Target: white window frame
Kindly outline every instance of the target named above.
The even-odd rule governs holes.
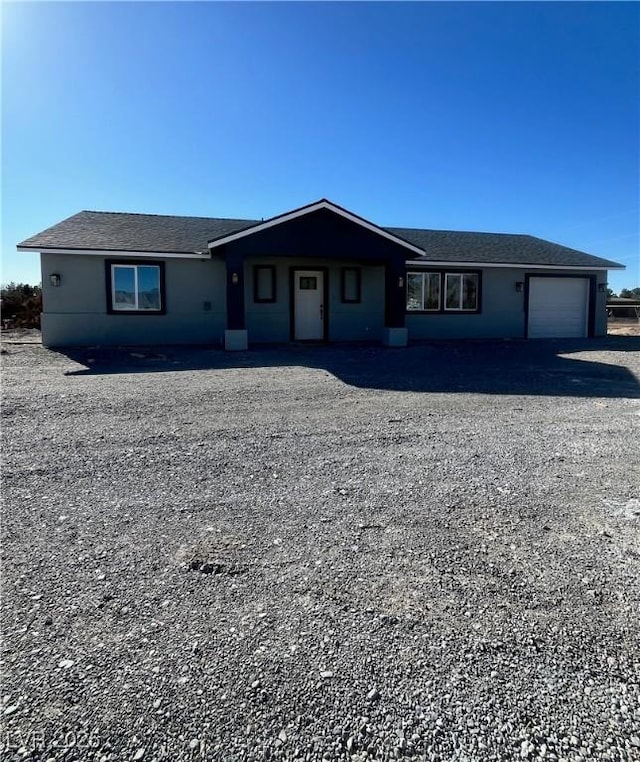
[[[114,313],[131,311],[135,311],[143,313],[157,313],[162,311],[162,275],[160,266],[156,264],[119,263],[111,264],[111,308]],[[138,267],[153,267],[157,269],[158,273],[158,291],[159,307],[156,309],[140,309],[139,304],[138,271]],[[134,297],[135,301],[133,305],[128,305],[125,307],[118,307],[115,298],[116,286],[116,281],[115,276],[116,268],[129,269],[134,269]]]

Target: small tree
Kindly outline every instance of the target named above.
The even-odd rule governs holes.
[[[627,298],[640,299],[640,287],[635,287],[637,288],[629,289],[625,288],[620,291],[620,297]]]
[[[17,327],[40,328],[40,314],[42,310],[42,291],[40,286],[11,282],[0,287],[0,294],[1,318],[4,326],[8,322]]]

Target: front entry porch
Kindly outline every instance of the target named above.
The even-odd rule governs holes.
[[[210,243],[211,255],[223,257],[226,269],[227,327],[224,344],[227,349],[246,349],[250,343],[294,341],[339,341],[364,340],[381,341],[388,346],[404,346],[407,342],[405,291],[406,263],[408,257],[422,252],[411,244],[329,202],[322,201],[278,218],[274,218]]]
[[[229,350],[245,350],[251,344],[295,342],[324,342],[363,341],[380,342],[389,346],[404,346],[407,342],[407,332],[404,326],[404,274],[394,274],[392,282],[387,264],[374,264],[351,260],[336,261],[325,258],[298,258],[294,260],[285,257],[247,258],[228,273],[228,295],[227,313],[228,327],[225,333],[225,348]],[[392,285],[394,295],[400,296],[395,325],[391,324],[394,312],[389,309],[387,296]]]

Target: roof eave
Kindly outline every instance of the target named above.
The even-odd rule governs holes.
[[[211,259],[211,253],[209,250],[197,251],[167,251],[145,250],[115,249],[101,249],[28,245],[20,244],[16,246],[17,251],[22,251],[34,253],[105,256],[169,258],[198,259]]]
[[[431,260],[422,258],[418,260],[406,260],[406,266],[417,266],[456,267],[497,268],[532,269],[569,270],[592,271],[625,270],[626,266],[616,263],[612,263],[609,265],[581,265],[559,264],[523,263],[465,261]]]

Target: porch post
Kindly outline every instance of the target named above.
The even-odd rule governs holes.
[[[226,350],[246,350],[248,346],[248,336],[245,323],[244,276],[244,256],[237,254],[228,253],[225,258],[226,266],[226,285],[227,319],[224,337],[224,345]]]
[[[385,327],[383,333],[383,344],[387,346],[402,347],[407,345],[408,339],[408,332],[405,326],[406,300],[406,269],[403,257],[396,257],[386,263],[385,270]]]

